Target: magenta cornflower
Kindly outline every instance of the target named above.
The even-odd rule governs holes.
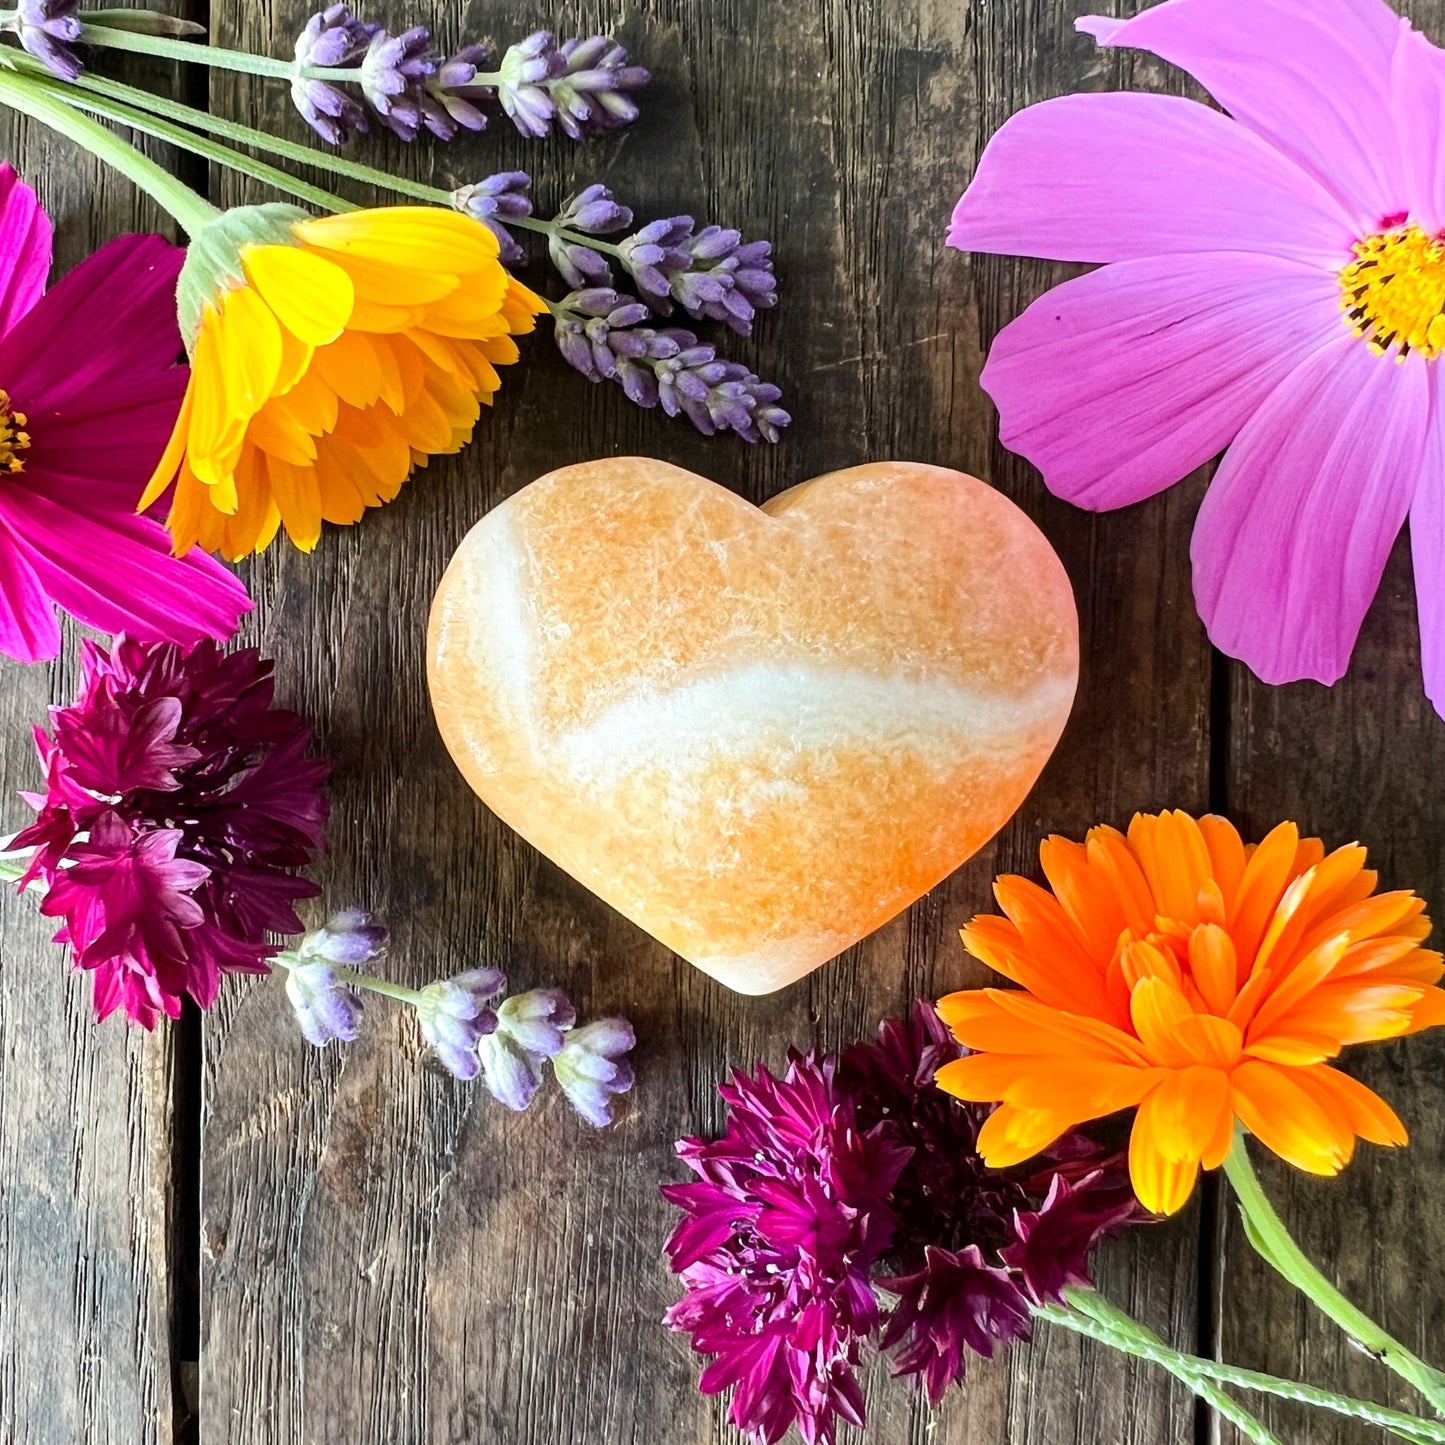
[[[1100,1241],[1144,1217],[1130,1188],[1126,1162],[1076,1133],[1064,1138],[1029,1171],[992,1171],[980,1160],[975,1141],[989,1109],[961,1103],[935,1086],[935,1072],[961,1052],[928,1002],[918,1001],[909,1021],[885,1021],[875,1042],[855,1045],[839,1060],[792,1053],[786,1076],[736,1074],[719,1092],[729,1107],[727,1128],[719,1141],[681,1140],[678,1155],[699,1179],[661,1190],[684,1214],[665,1247],[687,1293],[666,1315],[671,1328],[691,1333],[695,1351],[716,1356],[699,1381],[704,1394],[735,1388],[729,1418],[755,1441],[771,1445],[795,1424],[804,1442],[834,1442],[838,1423],[865,1424],[857,1370],[874,1347],[890,1352],[894,1374],[916,1376],[935,1405],[964,1375],[967,1357],[1029,1336],[1033,1307],[1060,1301],[1066,1286],[1090,1284],[1089,1259]]]
[[[1036,464],[1053,492],[1088,509],[1111,510],[1157,493],[1227,448],[1200,510],[1191,547],[1196,602],[1214,643],[1271,683],[1310,677],[1331,684],[1343,674],[1395,538],[1408,516],[1418,595],[1425,692],[1445,714],[1445,377],[1438,364],[1445,349],[1445,55],[1379,0],[1169,0],[1128,20],[1087,16],[1077,25],[1104,46],[1144,49],[1188,71],[1226,111],[1169,95],[1087,94],[1046,101],[1011,118],[991,141],[954,215],[948,241],[961,249],[1107,264],[1049,292],[999,335],[981,379],[1001,411],[1001,440]]]
[[[272,950],[266,935],[303,932],[293,904],[320,891],[297,873],[324,844],[326,763],[306,756],[312,730],[297,714],[273,706],[272,666],[252,650],[227,653],[208,641],[191,649],[119,639],[111,651],[85,644],[81,696],[71,707],[52,709],[52,731],[36,733],[46,792],[27,796],[39,817],[7,846],[12,851],[34,850],[21,888],[37,881],[46,890],[40,911],[63,922],[56,941],[70,945],[78,968],[92,972],[98,1018],[121,1008],[131,1021],[152,1029],[160,1016],[178,1017],[183,995],[209,1008],[225,972],[265,973]]]
[[[875,1041],[851,1046],[844,1054],[838,1082],[854,1098],[858,1127],[888,1126],[910,1153],[888,1200],[897,1222],[878,1285],[899,1298],[886,1316],[881,1345],[891,1352],[894,1374],[918,1376],[934,1405],[965,1374],[967,1352],[988,1356],[996,1345],[1030,1338],[1030,1305],[1058,1302],[1066,1285],[1090,1285],[1089,1260],[1100,1241],[1145,1217],[1134,1198],[1123,1154],[1111,1154],[1078,1133],[1065,1137],[1027,1172],[988,1169],[977,1152],[977,1135],[991,1109],[962,1103],[935,1086],[936,1070],[962,1053],[928,1001],[918,1000],[908,1021],[885,1020]]]
[[[169,535],[156,520],[134,514],[147,480],[166,446],[186,385],[175,306],[175,288],[184,252],[158,236],[126,236],[109,243],[45,292],[51,256],[51,227],[33,192],[8,165],[0,165],[0,651],[26,663],[54,658],[62,646],[56,606],[99,631],[181,643],[231,636],[251,603],[242,585],[218,563],[199,551],[173,558]]]
[[[665,1317],[671,1328],[691,1333],[694,1351],[716,1357],[701,1376],[700,1389],[709,1395],[734,1388],[729,1418],[755,1441],[773,1445],[795,1424],[805,1445],[833,1445],[838,1419],[860,1427],[865,1421],[864,1395],[856,1374],[867,1340],[879,1324],[879,1308],[869,1275],[890,1241],[894,1220],[886,1199],[908,1156],[883,1127],[858,1129],[851,1099],[837,1087],[834,1062],[794,1053],[781,1080],[760,1067],[755,1078],[739,1072],[718,1091],[729,1107],[729,1123],[721,1140],[680,1140],[677,1153],[699,1179],[661,1190],[684,1214],[666,1249],[688,1292]]]

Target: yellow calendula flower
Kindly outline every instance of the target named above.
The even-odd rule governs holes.
[[[294,545],[308,552],[318,541],[323,521],[348,524],[395,497],[412,470],[433,455],[459,451],[500,382],[496,367],[518,360],[514,336],[531,331],[544,303],[503,269],[493,233],[469,216],[436,208],[393,207],[315,218],[289,205],[268,205],[227,211],[193,241],[179,287],[180,318],[193,370],[173,435],[141,503],[147,509],[175,485],[167,524],[180,554],[197,545],[235,560],[266,548],[283,525]]]

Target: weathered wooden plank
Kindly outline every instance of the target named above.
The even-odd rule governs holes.
[[[1435,782],[1445,761],[1445,727],[1424,698],[1420,682],[1415,610],[1407,543],[1398,544],[1346,678],[1330,690],[1311,683],[1269,689],[1236,663],[1230,667],[1228,807],[1253,837],[1286,816],[1335,846],[1357,839],[1368,846],[1383,887],[1411,887],[1427,899],[1437,920],[1445,906],[1445,806]],[[1415,1350],[1445,1364],[1445,1219],[1436,1179],[1445,1147],[1439,1095],[1445,1046],[1436,1034],[1359,1049],[1346,1055],[1345,1068],[1389,1099],[1412,1131],[1410,1148],[1396,1153],[1362,1145],[1351,1167],[1337,1180],[1315,1180],[1255,1154],[1264,1184],[1297,1239],[1349,1296]],[[1231,1203],[1221,1212],[1220,1347],[1223,1358],[1418,1410],[1420,1403],[1388,1373],[1369,1360],[1255,1256],[1245,1240]],[[1381,1433],[1290,1407],[1262,1412],[1288,1439],[1342,1445],[1384,1438]],[[1438,0],[1411,0],[1397,7],[1433,40],[1445,41],[1445,5]]]
[[[172,1101],[174,1051],[172,1033],[129,1031],[118,1017],[95,1026],[89,979],[68,972],[64,951],[48,941],[55,929],[7,888],[0,900],[0,1438],[26,1445],[161,1445],[185,1427],[186,1410],[173,1343]],[[124,230],[174,232],[167,219],[122,179],[39,126],[0,112],[0,154],[35,186],[56,225],[56,276]],[[0,832],[8,836],[30,817],[15,791],[40,785],[30,732],[48,706],[73,697],[75,629],[67,628],[67,652],[54,666],[26,668],[0,658]],[[131,66],[123,73],[144,83],[167,84],[165,70]]]
[[[728,1065],[781,1060],[788,1041],[846,1042],[920,994],[977,980],[955,938],[1001,868],[1032,870],[1038,838],[1168,801],[1201,808],[1207,795],[1209,658],[1188,606],[1185,546],[1189,498],[1165,498],[1124,519],[1088,519],[1046,499],[1035,475],[993,445],[994,418],[976,384],[985,340],[1048,279],[1044,268],[965,259],[941,249],[942,228],[981,137],[1026,101],[1108,79],[1085,45],[1069,37],[1073,6],[734,0],[647,0],[631,7],[568,6],[569,25],[614,27],[657,76],[638,127],[590,147],[524,146],[504,126],[448,148],[375,144],[367,148],[451,183],[520,164],[544,175],[539,202],[566,194],[560,178],[606,181],[645,217],[689,207],[777,240],[786,301],[752,345],[726,344],[786,384],[798,425],[776,452],[705,440],[572,377],[541,339],[513,375],[463,459],[431,468],[391,507],[301,559],[277,549],[250,572],[261,605],[255,635],[284,661],[283,689],[316,720],[337,763],[335,849],[325,869],[331,900],[386,908],[398,931],[391,973],[413,984],[474,962],[501,962],[519,981],[564,983],[586,1012],[627,1011],[642,1037],[638,1094],[615,1131],[596,1135],[555,1102],[517,1119],[416,1062],[418,1040],[381,1009],[358,1046],[315,1057],[292,1031],[276,981],[232,988],[206,1029],[203,1402],[207,1436],[219,1441],[630,1441],[727,1439],[719,1407],[695,1395],[695,1361],[657,1322],[674,1292],[659,1255],[671,1219],[654,1192],[674,1172],[669,1141],[718,1123],[714,1086]],[[885,454],[956,464],[992,477],[1034,513],[1060,546],[1081,593],[1087,660],[1081,704],[1057,762],[1004,837],[917,908],[811,980],[765,1001],[738,999],[662,951],[519,842],[470,797],[436,740],[425,701],[422,644],[427,601],[449,553],[480,513],[538,474],[567,462],[618,451],[653,452],[760,499],[810,474]],[[877,1371],[869,1388],[875,1439],[1159,1444],[1189,1438],[1191,1406],[1158,1380],[1063,1338],[986,1368],[936,1419]],[[1110,1251],[1103,1282],[1114,1297],[1189,1344],[1196,1328],[1194,1223],[1190,1219]],[[236,7],[217,39],[284,51],[306,10],[294,1]],[[275,88],[225,81],[213,89],[217,108],[276,122],[285,103]],[[510,9],[496,0],[466,7],[467,33],[516,33]],[[420,16],[386,7],[373,17],[402,24]]]

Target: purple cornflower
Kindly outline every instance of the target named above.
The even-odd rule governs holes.
[[[718,1091],[728,1107],[727,1129],[719,1140],[683,1139],[676,1150],[697,1181],[663,1186],[662,1194],[685,1214],[665,1247],[687,1293],[665,1316],[670,1328],[691,1333],[694,1351],[716,1357],[701,1376],[700,1389],[708,1395],[735,1387],[728,1417],[760,1445],[774,1445],[796,1423],[804,1442],[833,1445],[838,1419],[860,1427],[865,1423],[864,1398],[856,1373],[880,1314],[870,1274],[891,1241],[895,1221],[887,1199],[910,1151],[895,1142],[886,1125],[860,1129],[851,1098],[838,1087],[834,1062],[794,1053],[781,1080],[760,1067],[755,1078],[738,1071]]]
[[[18,0],[17,10],[8,27],[18,36],[21,46],[62,80],[73,81],[82,73],[83,65],[71,46],[81,38],[82,24],[77,14],[79,7],[78,0]]]
[[[1101,1239],[1145,1217],[1134,1198],[1123,1156],[1109,1154],[1081,1135],[1065,1136],[1033,1174],[990,1170],[976,1152],[977,1133],[991,1110],[957,1101],[935,1086],[935,1072],[961,1052],[929,1002],[919,1000],[908,1021],[890,1020],[881,1025],[877,1040],[844,1051],[838,1081],[854,1100],[860,1127],[888,1127],[912,1153],[889,1199],[898,1220],[886,1261],[891,1273],[875,1282],[899,1298],[886,1320],[881,1345],[892,1353],[894,1374],[919,1376],[933,1404],[964,1374],[967,1350],[987,1357],[995,1344],[1030,1338],[1030,1304],[1057,1301],[1067,1284],[1088,1284],[1088,1259]]]
[[[596,183],[570,197],[554,219],[554,226],[585,235],[603,235],[630,227],[633,218],[631,210],[617,202],[608,188]],[[549,259],[570,287],[581,289],[591,286],[609,286],[613,279],[610,265],[602,254],[588,245],[553,231],[549,237]]]
[[[714,347],[700,343],[694,334],[677,328],[653,329],[639,325],[649,314],[646,306],[604,286],[574,291],[553,307],[557,345],[569,364],[593,381],[616,380],[634,403],[648,409],[660,405],[668,416],[684,415],[705,435],[731,429],[747,442],[775,441],[791,419],[778,404],[781,394],[776,386],[766,383],[740,364],[720,360]]]
[[[562,1048],[552,1059],[554,1073],[559,1084],[578,1113],[595,1127],[602,1128],[612,1124],[613,1097],[630,1091],[634,1082],[633,1070],[623,1057],[635,1047],[635,1034],[630,1022],[621,1018],[609,1018],[593,1022],[568,1034]]]
[[[531,217],[532,203],[529,195],[530,177],[523,171],[494,174],[480,182],[461,187],[452,193],[451,202],[454,208],[479,220],[491,230],[499,242],[501,259],[507,266],[518,266],[526,260],[525,253],[507,227],[508,222]]]
[[[303,932],[293,904],[320,891],[295,873],[324,845],[326,763],[306,757],[312,731],[297,714],[273,707],[272,666],[251,649],[227,653],[209,641],[188,649],[171,644],[142,644],[121,638],[109,652],[90,642],[83,649],[81,694],[74,706],[52,709],[52,734],[36,730],[46,793],[27,796],[39,816],[10,846],[36,849],[21,888],[38,879],[46,887],[41,913],[64,921],[56,941],[69,943],[79,968],[93,972],[95,1006],[100,1019],[121,1007],[131,1021],[152,1029],[162,1014],[176,1018],[187,993],[204,1009],[214,1003],[224,972],[264,973],[274,950],[267,935]]]
[[[350,68],[359,66],[379,28],[356,19],[345,4],[334,4],[311,16],[296,40],[294,51],[298,72],[291,84],[292,102],[315,131],[331,144],[340,145],[356,132],[366,133],[368,126],[365,110],[358,100],[330,81],[306,78],[299,73],[299,67]]]
[[[433,1048],[444,1067],[458,1079],[473,1080],[483,1068],[478,1056],[479,1044],[497,1028],[497,1015],[491,1005],[506,986],[506,976],[494,968],[480,968],[467,971],[451,979],[434,982],[423,989],[415,1007],[424,1040]]]

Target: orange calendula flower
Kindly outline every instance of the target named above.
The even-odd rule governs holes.
[[[1422,901],[1410,892],[1376,893],[1377,875],[1365,868],[1365,849],[1352,845],[1326,854],[1323,844],[1283,822],[1258,845],[1247,846],[1225,819],[1175,813],[1134,817],[1126,836],[1109,827],[1094,828],[1083,845],[1053,836],[1039,850],[1049,890],[1019,877],[1000,877],[994,890],[1006,917],[979,916],[962,931],[967,950],[1023,990],[983,989],[951,994],[938,1007],[959,1041],[976,1052],[939,1070],[939,1085],[965,1101],[1000,1102],[978,1136],[985,1162],[999,1168],[1022,1162],[1081,1122],[1137,1106],[1130,1147],[1131,1174],[1139,1199],[1154,1212],[1172,1214],[1188,1200],[1201,1167],[1218,1168],[1229,1153],[1237,1121],[1288,1162],[1315,1174],[1335,1174],[1350,1160],[1357,1137],[1387,1146],[1405,1143],[1406,1131],[1394,1112],[1374,1093],[1328,1064],[1345,1045],[1399,1036],[1445,1022],[1442,958],[1420,946],[1430,929]]]
[[[141,503],[148,508],[175,485],[167,523],[180,553],[197,544],[234,560],[267,547],[281,526],[303,551],[315,547],[323,521],[347,524],[394,497],[415,466],[460,448],[500,383],[496,368],[519,357],[513,336],[531,331],[544,303],[503,269],[493,233],[471,217],[438,208],[393,207],[315,218],[290,205],[232,209],[205,228],[190,248],[179,286],[180,320],[192,363],[191,381],[168,447]]]

